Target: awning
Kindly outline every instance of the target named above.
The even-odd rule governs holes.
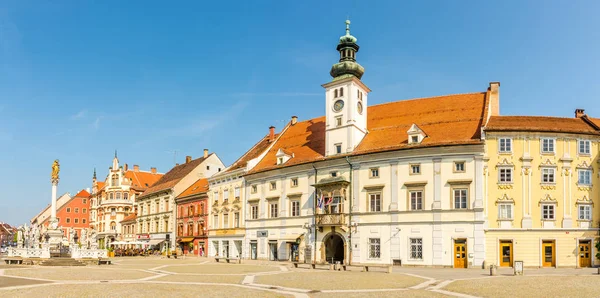
[[[286,235],[279,240],[281,240],[287,242],[292,242],[294,243],[298,241],[296,240],[304,235],[304,233],[300,233],[298,234],[290,234]]]
[[[181,237],[180,242],[192,242],[194,239],[194,237],[187,237],[186,238],[182,238]]]
[[[155,239],[151,240],[146,244],[151,245],[156,245],[161,243],[165,241],[164,239]]]

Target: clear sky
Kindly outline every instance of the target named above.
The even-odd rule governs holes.
[[[446,94],[485,91],[490,81],[501,81],[501,113],[505,115],[525,114],[572,117],[575,108],[585,108],[588,114],[600,117],[600,102],[597,94],[600,45],[599,1],[393,1],[182,1],[0,0],[0,220],[15,224],[25,223],[51,201],[50,173],[52,161],[57,158],[61,161],[60,194],[90,187],[93,169],[104,179],[116,148],[122,163],[137,164],[144,170],[155,167],[165,173],[175,164],[173,151],[177,151],[177,162],[184,162],[185,155],[200,156],[205,147],[216,153],[228,165],[268,132],[270,124],[280,129],[294,114],[303,120],[323,115],[325,111],[322,84],[330,81],[329,70],[339,57],[335,49],[339,36],[344,35],[344,22],[348,15],[352,22],[351,29],[361,47],[356,57],[366,70],[363,80],[373,91],[369,98],[370,104]]]

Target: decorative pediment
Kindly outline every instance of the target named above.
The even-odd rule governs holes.
[[[582,163],[577,165],[577,168],[580,169],[586,169],[593,170],[593,167],[584,160]]]
[[[241,208],[240,206],[236,204],[237,205],[233,205],[233,206],[230,210],[238,211],[242,209]]]
[[[556,199],[551,196],[550,194],[546,194],[539,202],[539,205],[544,204],[556,204],[558,203]]]
[[[557,165],[556,163],[551,161],[550,159],[546,159],[546,161],[542,162],[539,167],[556,167]]]
[[[497,205],[502,203],[507,204],[513,204],[514,206],[515,202],[514,199],[510,198],[507,194],[504,194],[504,195],[496,200],[495,204]]]
[[[582,197],[577,199],[576,204],[592,204],[593,206],[593,201],[587,196],[585,195]]]
[[[229,212],[231,210],[227,207],[223,207],[223,209],[222,207],[220,211],[221,213],[225,212]]]
[[[496,164],[496,168],[501,167],[514,167],[514,163],[507,158],[503,158]]]
[[[408,136],[408,144],[420,144],[427,136],[423,130],[419,128],[416,124],[413,123],[407,132]]]
[[[286,163],[289,160],[294,157],[294,153],[287,151],[281,148],[277,151],[276,155],[277,159],[277,163],[278,165]]]

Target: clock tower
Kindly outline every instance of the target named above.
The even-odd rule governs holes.
[[[368,94],[371,90],[360,80],[364,72],[364,68],[356,62],[356,54],[359,49],[356,38],[350,34],[350,21],[346,20],[346,34],[340,37],[337,50],[340,54],[339,62],[333,65],[331,69],[330,74],[334,79],[330,82],[321,86],[325,87],[326,97],[326,142],[325,155],[329,156],[348,153],[352,152],[361,141],[367,133],[367,102]]]

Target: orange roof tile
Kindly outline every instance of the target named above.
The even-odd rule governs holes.
[[[82,190],[73,197],[79,197],[86,198],[90,197],[90,195],[86,190]]]
[[[269,135],[267,135],[264,137],[249,150],[241,157],[230,166],[225,172],[229,172],[235,170],[246,167],[248,162],[249,161],[257,157],[261,154],[272,144],[269,140]],[[276,140],[279,135],[275,133],[274,137]]]
[[[169,189],[173,187],[182,179],[191,172],[206,159],[202,157],[183,164],[178,165],[173,168],[165,174],[153,185],[144,192],[141,196],[142,197],[161,191]],[[209,157],[213,154],[210,154]]]
[[[105,182],[98,181],[96,182],[97,184],[97,191],[99,191],[104,188],[105,184]]]
[[[596,126],[600,127],[600,118],[594,118],[588,117],[588,119],[592,121]]]
[[[486,131],[525,131],[548,132],[576,133],[581,134],[600,134],[600,132],[596,131],[593,127],[580,118],[544,117],[546,116],[492,116],[485,128]]]
[[[181,198],[198,194],[207,192],[209,188],[208,182],[208,178],[202,178],[197,181],[189,187],[176,198]]]
[[[132,183],[132,187],[137,190],[144,190],[151,186],[159,180],[164,174],[160,173],[154,173],[143,171],[137,171],[129,170],[125,172],[125,177],[129,179]]]
[[[480,144],[480,128],[483,121],[487,116],[488,101],[486,97],[487,92],[479,92],[399,101],[367,107],[367,125],[368,133],[361,142],[350,155],[354,155],[427,146],[437,146],[461,144]],[[325,159],[325,116],[313,119],[299,122],[285,130],[267,154],[251,172],[252,173]],[[420,145],[409,145],[407,132],[413,123],[426,132],[428,137],[423,140]],[[276,166],[276,152],[280,149],[293,153],[294,157],[283,165]],[[330,158],[339,158],[339,154]]]
[[[138,216],[134,213],[135,214],[131,214],[123,219],[121,222],[121,223],[128,222],[132,222],[136,221],[137,217]]]

